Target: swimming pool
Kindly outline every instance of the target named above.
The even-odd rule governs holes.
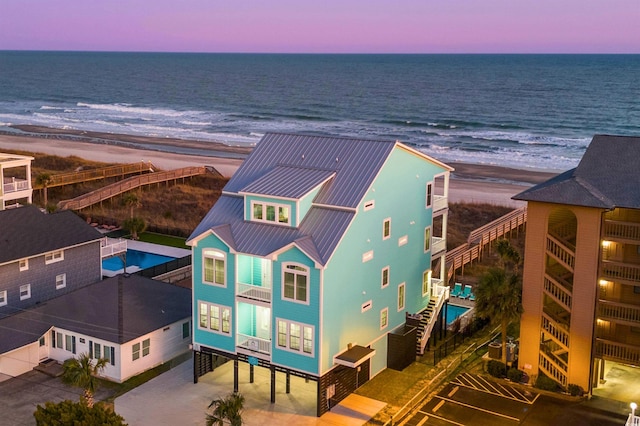
[[[137,267],[137,270],[144,269],[159,265],[175,259],[174,257],[167,256],[131,249],[127,249],[126,259],[127,261],[127,268],[129,272],[129,267]],[[125,267],[121,258],[116,256],[102,260],[102,269],[114,272],[121,270]]]
[[[462,306],[454,305],[449,304],[447,307],[446,316],[446,324],[449,325],[454,322],[457,318],[461,316],[471,308]]]

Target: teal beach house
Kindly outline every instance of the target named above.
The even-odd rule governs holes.
[[[271,373],[271,402],[275,402],[275,374],[295,375],[317,383],[317,413],[318,417],[362,384],[386,368],[403,369],[423,351],[431,334],[441,327],[443,307],[448,299],[445,266],[448,182],[452,168],[399,142],[291,134],[267,133],[226,185],[220,198],[187,240],[193,252],[194,380],[211,370],[220,359],[234,360],[234,390],[238,390],[238,364],[249,363],[252,377],[254,368],[268,368]]]

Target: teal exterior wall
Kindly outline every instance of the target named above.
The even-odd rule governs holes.
[[[229,252],[229,247],[214,235],[210,235],[198,241],[196,248],[192,248],[193,302],[193,321],[194,327],[193,342],[230,352],[235,352],[235,338],[236,328],[233,319],[236,315],[235,298],[235,255]],[[203,301],[231,308],[231,333],[227,335],[199,329],[198,302]],[[225,253],[226,279],[226,288],[202,283],[203,268],[202,255],[204,249],[216,249]]]
[[[321,185],[316,188],[308,193],[303,197],[299,200],[298,204],[299,208],[298,215],[299,220],[298,223],[302,222],[305,216],[308,212],[312,206],[312,203],[314,199],[319,192],[322,187]]]
[[[294,247],[281,254],[273,264],[272,326],[272,363],[314,374],[318,374],[318,370],[320,327],[320,286],[321,274],[319,269],[315,268],[314,261],[309,258],[297,248]],[[314,356],[299,354],[278,348],[277,343],[277,318],[314,326]],[[308,267],[310,271],[308,285],[309,297],[309,305],[283,299],[282,292],[283,265],[290,262],[296,263]]]
[[[403,149],[395,148],[358,208],[357,214],[341,243],[332,256],[324,274],[323,327],[323,356],[321,367],[321,375],[332,367],[334,356],[346,350],[348,343],[366,345],[405,323],[405,312],[416,313],[428,304],[429,296],[422,297],[422,274],[431,267],[431,252],[424,253],[424,228],[432,224],[432,209],[426,209],[426,183],[433,181],[433,176],[445,172],[443,168]],[[405,282],[405,308],[397,311],[398,285]],[[383,241],[383,220],[391,217],[391,237]],[[390,284],[381,289],[382,268],[390,266]],[[377,351],[371,365],[378,366],[386,362],[386,351]],[[388,327],[380,329],[380,313],[384,307],[388,308]],[[373,259],[363,263],[362,258],[364,253],[371,250],[375,253]],[[375,208],[364,212],[364,203],[375,200]],[[407,244],[398,247],[398,239],[405,235],[409,236]],[[362,304],[370,300],[373,304],[367,311],[361,312]]]
[[[273,204],[278,205],[285,205],[289,207],[290,211],[290,222],[289,226],[295,227],[299,226],[296,220],[297,214],[297,205],[296,201],[276,198],[270,197],[265,197],[249,195],[244,196],[244,210],[245,220],[251,220],[251,202],[255,201]]]

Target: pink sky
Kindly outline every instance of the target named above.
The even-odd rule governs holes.
[[[287,52],[368,53],[640,53],[640,0],[100,0],[3,0],[0,9],[0,50],[182,51],[187,52]]]

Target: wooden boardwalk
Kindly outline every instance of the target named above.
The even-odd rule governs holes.
[[[50,175],[50,180],[47,184],[48,188],[97,180],[114,177],[124,177],[129,175],[153,172],[158,169],[150,162],[141,161],[136,163],[123,164],[73,172],[56,174]],[[33,189],[41,189],[44,185],[33,183]]]
[[[472,262],[481,258],[484,249],[494,241],[504,236],[525,226],[527,218],[527,211],[526,207],[521,207],[471,232],[468,238],[468,242],[454,249],[447,252],[446,256],[447,282],[449,282],[452,277],[459,268],[464,274],[464,266]]]
[[[148,185],[156,183],[160,183],[204,174],[209,172],[209,168],[202,166],[197,167],[193,166],[167,171],[154,172],[127,178],[99,189],[82,195],[72,199],[60,201],[57,206],[59,210],[80,210],[87,207],[144,185]]]

